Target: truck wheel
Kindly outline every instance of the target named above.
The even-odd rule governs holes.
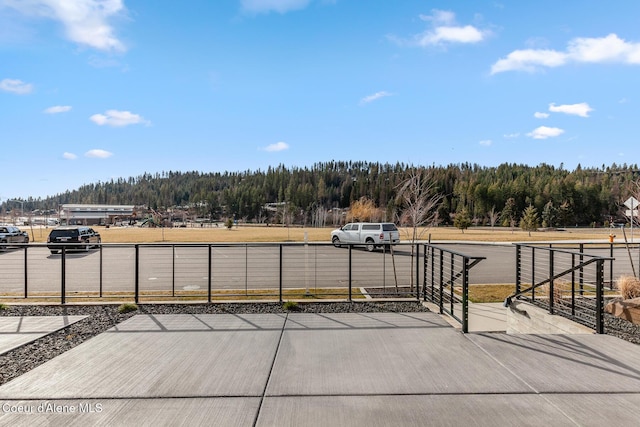
[[[334,247],[338,248],[341,247],[340,241],[338,237],[336,236],[335,235],[332,239],[332,243]]]
[[[369,252],[373,252],[375,249],[375,245],[373,239],[369,238],[368,238],[365,243],[366,243],[366,250]]]

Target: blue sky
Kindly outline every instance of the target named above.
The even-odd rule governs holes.
[[[0,0],[0,138],[5,155],[0,199],[46,197],[90,183],[171,170],[213,172],[265,169],[270,165],[305,166],[332,160],[357,160],[424,165],[444,165],[467,162],[491,167],[502,163],[549,164],[566,168],[638,163],[640,126],[640,1],[541,0],[435,1],[421,0]]]

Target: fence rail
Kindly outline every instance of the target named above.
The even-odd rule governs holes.
[[[477,263],[487,258],[478,256],[470,256],[454,251],[433,245],[427,244],[424,251],[424,274],[423,299],[437,305],[441,314],[445,313],[460,322],[464,333],[468,332],[469,272]]]
[[[524,300],[547,310],[552,314],[560,315],[591,328],[600,334],[604,333],[604,311],[605,263],[613,264],[614,258],[587,254],[582,246],[579,253],[573,250],[524,244],[516,244],[516,277],[515,292],[505,300],[507,306],[514,299]]]
[[[73,251],[61,243],[59,254],[50,254],[46,244],[18,244],[0,253],[0,299],[55,299],[64,304],[72,300],[96,298],[126,300],[190,299],[211,301],[215,299],[271,299],[281,301],[301,292],[301,297],[345,299],[372,297],[381,298],[411,298],[419,300],[418,286],[420,282],[421,263],[419,244],[400,244],[391,249],[381,248],[371,253],[360,247],[350,246],[335,248],[331,243],[240,243],[234,244],[196,243],[103,244],[86,251]]]

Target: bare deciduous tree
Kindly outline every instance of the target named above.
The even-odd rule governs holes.
[[[488,214],[490,225],[493,228],[496,224],[500,216],[500,212],[497,212],[495,206],[492,206],[491,210],[488,213]]]
[[[400,224],[410,228],[411,234],[408,236],[412,243],[420,239],[432,224],[434,224],[437,217],[437,212],[436,208],[444,197],[440,194],[435,193],[435,183],[429,180],[429,175],[424,175],[419,171],[413,170],[408,178],[399,185],[396,200],[401,209],[400,220]]]
[[[408,236],[411,242],[411,268],[413,272],[415,244],[424,234],[437,221],[437,207],[443,199],[443,195],[435,193],[435,182],[429,179],[429,174],[415,169],[410,172],[409,177],[401,183],[398,187],[396,200],[401,210],[399,224],[409,228],[410,232]],[[413,292],[413,276],[410,280],[411,289]]]

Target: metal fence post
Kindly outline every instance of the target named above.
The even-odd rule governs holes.
[[[279,243],[279,302],[283,303],[283,245]]]
[[[65,305],[66,301],[66,246],[62,246],[61,251],[61,304]]]
[[[613,261],[609,261],[609,288],[613,290],[614,285],[613,270]],[[610,255],[609,253],[610,258],[613,258],[614,250],[614,243],[610,243]],[[640,255],[640,250],[639,252],[639,257]]]
[[[28,247],[26,245],[24,248],[24,299],[28,298],[28,260],[27,251]]]
[[[99,297],[102,298],[103,296],[103,248],[102,244],[100,244],[99,249]]]
[[[575,316],[575,255],[573,252],[571,255],[571,312],[572,316]],[[583,270],[581,266],[580,271],[580,294],[582,297],[583,291],[583,287],[582,278]],[[580,266],[583,262],[582,257],[582,243],[581,245]]]
[[[598,260],[596,264],[597,269],[596,274],[596,333],[600,334],[604,334],[604,302],[603,287],[604,265],[604,260]]]
[[[549,254],[549,313],[554,315],[554,282],[553,278],[554,274],[554,251],[550,249]]]
[[[431,273],[430,275],[431,279],[431,302],[434,302],[435,284],[435,248],[431,247],[430,248],[431,258],[430,256],[431,263]]]
[[[208,299],[208,303],[212,303],[212,246],[210,243],[208,246],[208,272],[207,276],[208,286],[207,291]]]
[[[439,251],[439,314],[444,314],[444,283],[443,285],[444,277],[444,266],[443,251],[441,248]]]
[[[533,247],[531,248],[532,252],[531,261],[532,262],[531,267],[531,284],[532,288],[531,293],[531,301],[535,301],[535,287],[532,287],[536,284],[535,277],[535,248]]]
[[[580,296],[583,296],[584,292],[584,269],[582,265],[584,261],[584,244],[580,242],[579,247],[579,251],[580,253],[579,257],[579,261],[581,266],[579,270],[579,282]],[[572,274],[574,273],[573,271]]]
[[[353,245],[351,244],[349,245],[348,258],[348,301],[352,303],[352,249]]]
[[[522,268],[521,261],[522,261],[521,256],[521,247],[520,245],[516,245],[516,279],[515,288],[516,294],[519,294],[521,289],[521,272]]]
[[[245,269],[244,273],[245,279],[245,296],[248,296],[249,292],[248,294],[248,244],[245,244]]]
[[[135,285],[134,294],[134,301],[137,305],[139,301],[139,244],[135,244],[135,274],[134,281]]]
[[[468,330],[468,295],[469,291],[468,274],[468,269],[469,261],[467,257],[463,257],[463,274],[462,304],[462,332],[467,334]]]
[[[175,297],[175,245],[173,244],[171,245],[172,249],[172,297]]]
[[[424,247],[423,264],[423,301],[426,301],[426,295],[428,271],[428,264],[429,260],[428,253],[429,248],[425,243]]]
[[[455,278],[454,271],[455,263],[454,254],[450,253],[450,261],[449,280],[450,290],[449,303],[450,301],[449,307],[450,313],[454,314],[454,276]]]
[[[420,265],[419,267],[420,261],[420,246],[417,242],[416,245],[416,269],[415,273],[416,287],[416,296],[418,303],[420,300]]]

